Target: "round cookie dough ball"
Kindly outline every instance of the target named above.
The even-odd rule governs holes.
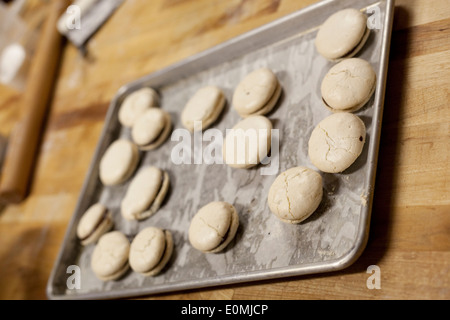
[[[93,252],[91,260],[91,267],[96,276],[100,279],[104,281],[116,280],[126,273],[128,271],[129,267],[128,259],[130,247],[130,243],[124,234],[119,231],[114,231],[105,234],[100,238]]]
[[[267,156],[271,148],[271,132],[273,127],[271,121],[267,118],[263,116],[250,116],[238,122],[229,132],[228,130],[223,147],[223,152],[224,162],[232,168],[244,169],[248,169],[257,165]]]
[[[342,111],[353,112],[358,110],[366,104],[374,93],[376,86],[376,74],[370,63],[362,59],[356,58],[351,58],[343,61],[332,67],[323,79],[321,87],[322,97],[325,106],[334,112]]]
[[[129,262],[131,267],[134,271],[144,275],[145,276],[154,276],[160,273],[169,261],[173,251],[173,244],[172,235],[170,231],[152,227],[147,227],[138,233],[131,243],[129,258]]]
[[[366,42],[370,34],[370,30],[367,26],[367,16],[358,10],[350,8],[336,12],[327,19],[319,29],[315,42],[317,50],[322,56],[332,61],[336,61],[345,58],[350,58],[359,52]]]
[[[129,94],[123,101],[119,110],[118,117],[120,123],[125,127],[132,127],[136,121],[147,109],[158,106],[159,98],[157,92],[151,88],[146,87],[135,91]]]
[[[192,246],[198,250],[207,253],[217,253],[223,250],[231,241],[235,237],[239,224],[239,217],[233,205],[225,202],[211,202],[200,209],[192,219],[189,229],[189,240]]]
[[[134,124],[131,132],[133,141],[137,144],[140,150],[147,151],[155,149],[164,143],[169,135],[172,127],[170,114],[163,110],[155,108],[151,108],[144,112],[138,120]]]
[[[131,142],[125,139],[119,139],[112,143],[108,148],[102,158],[99,165],[99,173],[100,179],[105,186],[112,186],[120,184],[124,182],[132,175],[136,168],[139,160],[139,152],[137,146]]]
[[[308,148],[308,152],[310,160],[319,170],[329,173],[338,173],[342,172],[351,166],[361,154],[366,138],[366,129],[363,121],[354,114],[345,112],[340,112],[327,117],[319,123],[313,131],[310,138]]]
[[[95,242],[104,234],[109,231],[113,227],[114,223],[111,212],[103,205],[98,202],[90,207],[83,215],[80,220],[77,227],[77,235],[82,245],[87,245]]]
[[[223,110],[225,105],[225,97],[221,89],[215,86],[207,86],[198,90],[190,99],[187,103],[181,115],[181,121],[186,128],[192,132],[194,132],[196,128],[194,128],[195,122],[201,122],[203,131],[212,125],[216,121]]]
[[[232,103],[235,109],[241,117],[247,117],[253,115],[264,115],[272,111],[279,99],[282,91],[281,86],[275,74],[269,68],[262,68],[254,71],[246,76],[240,83],[235,90]]]
[[[315,171],[305,167],[299,166],[288,170],[280,174],[276,179],[269,190],[268,198],[268,202],[271,212],[277,216],[281,221],[293,224],[297,224],[308,218],[318,207],[321,202],[323,195],[322,178],[320,174]]]

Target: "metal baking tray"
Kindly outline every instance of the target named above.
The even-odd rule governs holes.
[[[151,294],[340,270],[352,264],[364,250],[368,236],[379,144],[394,8],[394,1],[355,0],[321,1],[320,2],[251,31],[169,67],[151,74],[122,87],[112,101],[106,117],[104,129],[97,147],[74,213],[47,285],[47,294],[50,299],[105,299],[131,297]],[[141,166],[152,164],[168,171],[171,181],[170,191],[161,209],[149,219],[139,222],[125,222],[120,215],[120,203],[130,182],[116,187],[103,187],[98,177],[99,162],[107,147],[119,137],[130,138],[130,130],[120,127],[117,116],[121,103],[128,94],[144,86],[156,88],[161,96],[161,107],[171,113],[174,129],[182,128],[180,114],[187,100],[203,85],[217,85],[224,90],[228,102],[224,112],[214,127],[224,133],[240,120],[230,103],[234,89],[244,76],[258,67],[268,67],[277,74],[283,89],[282,97],[275,111],[268,115],[280,137],[278,167],[274,156],[271,164],[248,170],[239,170],[218,164],[173,164],[170,153],[179,142],[169,139],[159,149],[141,154]],[[375,94],[365,107],[356,113],[366,123],[367,139],[363,152],[356,162],[342,174],[322,174],[324,182],[324,198],[318,209],[310,218],[298,225],[284,224],[270,212],[267,203],[267,192],[278,174],[262,175],[261,168],[271,165],[275,173],[280,173],[292,167],[301,165],[314,168],[308,159],[307,146],[310,134],[319,121],[331,114],[321,103],[320,87],[323,77],[333,65],[317,53],[313,42],[320,24],[334,12],[349,7],[360,9],[369,14],[372,31],[367,43],[358,56],[369,61],[377,72],[377,86]],[[174,253],[169,263],[160,275],[148,278],[131,271],[117,281],[103,282],[97,279],[90,268],[90,259],[95,245],[82,247],[76,237],[76,227],[81,216],[90,205],[99,201],[108,206],[113,212],[116,230],[120,230],[131,238],[144,228],[151,225],[171,230],[174,237]],[[198,209],[211,201],[226,201],[235,205],[240,217],[240,225],[235,238],[223,253],[205,254],[194,249],[188,242],[188,230],[191,219]],[[73,271],[70,266],[79,266],[77,277],[80,287],[68,286]]]

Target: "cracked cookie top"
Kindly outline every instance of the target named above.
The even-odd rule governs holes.
[[[351,112],[356,111],[365,105],[375,91],[376,83],[376,74],[370,63],[362,59],[356,58],[347,59],[333,66],[325,76],[322,82],[321,88],[322,98],[325,105],[333,111],[347,111]]]
[[[306,167],[300,166],[288,170],[280,174],[276,179],[269,190],[268,199],[268,204],[271,211],[280,219],[284,222],[295,224],[303,221],[309,217],[318,207],[322,199],[323,194],[322,181],[321,175],[315,171]]]
[[[236,231],[238,222],[236,210],[234,208],[231,204],[224,202],[211,202],[200,209],[192,219],[189,230],[189,239],[192,246],[201,251],[206,252],[214,252],[216,248],[221,248],[227,245],[234,236]]]
[[[366,130],[364,122],[357,116],[351,113],[345,112],[336,113],[326,118],[320,122],[312,132],[309,142],[308,152],[310,160],[319,170],[329,173],[338,173],[342,172],[351,166],[361,154],[366,138]]]
[[[103,280],[112,280],[118,277],[127,269],[130,244],[126,236],[121,231],[115,231],[104,234],[99,240],[98,243],[93,252],[91,260],[91,267],[97,277]]]
[[[129,258],[131,268],[135,271],[141,273],[147,272],[157,266],[162,259],[166,246],[166,238],[163,230],[155,227],[147,227],[138,233],[131,244]]]

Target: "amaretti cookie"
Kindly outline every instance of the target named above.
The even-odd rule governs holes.
[[[332,67],[323,79],[321,87],[322,98],[325,106],[334,112],[344,111],[351,112],[357,111],[367,103],[375,91],[376,85],[376,74],[370,63],[362,59],[356,58],[351,58],[343,61]]]
[[[128,220],[142,220],[149,217],[158,211],[168,191],[170,182],[168,173],[154,166],[148,166],[140,170],[132,180],[121,203],[121,212],[123,217]]]
[[[173,251],[173,241],[171,232],[167,230],[163,230],[155,227],[147,227],[138,233],[131,244],[129,256],[129,262],[132,269],[136,272],[144,275],[145,276],[154,276],[160,273],[169,261]]]
[[[201,122],[203,130],[211,126],[218,118],[224,108],[226,100],[224,95],[221,89],[215,86],[207,86],[198,90],[190,99],[183,110],[181,117],[181,120],[183,124],[189,131],[194,132],[195,128],[194,127],[195,122]]]
[[[269,68],[262,68],[254,71],[246,76],[239,84],[236,88],[233,97],[232,104],[241,117],[247,117],[253,115],[265,115],[273,110],[281,95],[282,89],[280,84],[275,74]]]
[[[353,57],[355,55],[360,51],[366,42],[370,34],[370,30],[367,26],[367,16],[358,10],[350,8],[336,12],[332,15],[323,23],[318,32],[315,42],[316,49],[322,56],[332,61],[337,61],[341,59]]]
[[[236,124],[231,130],[227,130],[227,133],[223,147],[223,152],[224,162],[231,167],[241,169],[247,169],[257,165],[269,154],[271,147],[271,133],[273,127],[271,121],[267,118],[263,116],[249,116]]]
[[[132,127],[136,121],[136,120],[140,118],[143,113],[150,108],[158,106],[159,102],[159,97],[157,93],[154,89],[148,87],[144,87],[131,93],[125,98],[120,107],[118,114],[118,118],[120,123],[125,127]]]
[[[87,245],[96,242],[102,235],[111,230],[114,224],[111,212],[103,205],[99,203],[97,203],[88,208],[88,209],[83,215],[80,220],[77,227],[77,235],[82,245]]]
[[[239,225],[239,217],[233,205],[225,202],[211,202],[200,209],[192,219],[189,229],[189,240],[192,246],[198,250],[207,253],[217,253],[223,250],[232,240],[235,236]]]
[[[327,117],[319,123],[313,131],[310,138],[308,148],[308,152],[310,160],[319,170],[329,173],[338,173],[342,172],[351,166],[361,154],[365,143],[366,135],[366,130],[364,122],[357,116],[351,113],[344,112],[340,112]]]
[[[126,181],[134,172],[139,161],[139,151],[136,145],[130,141],[125,139],[118,139],[111,144],[103,155],[99,165],[99,176],[102,183],[106,186],[111,186],[120,184]]]
[[[297,224],[303,221],[316,211],[322,199],[323,195],[322,178],[319,173],[306,167],[300,166],[288,170],[280,174],[276,179],[269,190],[268,197],[268,204],[270,209],[281,221],[293,224]]]
[[[129,270],[129,266],[128,259],[130,247],[130,243],[126,236],[121,231],[113,231],[103,235],[99,240],[93,252],[91,259],[91,267],[96,276],[100,279],[104,281],[117,280]]]
[[[151,108],[143,113],[139,119],[134,124],[131,132],[133,141],[136,143],[140,150],[147,151],[155,149],[165,142],[171,131],[172,126],[170,114],[162,109],[156,108]]]

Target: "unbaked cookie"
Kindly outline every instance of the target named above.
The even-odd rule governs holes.
[[[203,130],[211,126],[218,118],[224,108],[226,99],[221,89],[215,86],[207,86],[198,90],[190,99],[187,103],[181,115],[181,121],[186,128],[192,132],[195,130],[194,126],[195,122],[201,122]]]
[[[125,98],[120,107],[118,114],[118,118],[120,123],[125,127],[132,127],[137,119],[139,119],[144,112],[150,108],[155,107],[159,104],[159,97],[156,91],[151,88],[146,87],[135,91],[131,93]]]
[[[262,68],[254,71],[246,76],[240,83],[235,90],[232,102],[233,106],[240,116],[245,117],[253,115],[265,115],[273,110],[281,95],[282,88],[275,74],[269,68]]]
[[[137,146],[133,143],[125,139],[118,139],[110,145],[101,159],[99,166],[99,175],[100,179],[105,186],[111,186],[120,184],[126,181],[134,172],[139,161],[139,152]]]
[[[316,211],[322,199],[323,195],[322,178],[320,174],[315,171],[305,167],[299,166],[288,170],[280,174],[276,179],[269,190],[268,197],[268,204],[270,209],[281,221],[293,224],[297,224],[303,221]]]
[[[315,42],[317,50],[322,56],[332,61],[337,61],[341,59],[353,57],[355,55],[360,51],[366,42],[370,34],[370,30],[367,26],[367,16],[358,10],[350,8],[339,11],[330,16],[319,29]]]
[[[356,58],[350,58],[342,61],[331,68],[322,81],[321,89],[323,102],[327,108],[334,112],[342,111],[353,112],[358,110],[366,104],[374,93],[376,86],[376,74],[370,63],[362,59]]]
[[[158,211],[166,195],[169,188],[169,175],[165,171],[153,166],[149,166],[140,170],[132,180],[127,190],[126,194],[121,203],[121,212],[123,217],[128,220],[142,220],[149,217]]]
[[[361,154],[366,138],[366,130],[364,122],[354,114],[345,112],[341,112],[333,114],[322,120],[312,132],[309,142],[308,152],[310,160],[319,170],[329,173],[338,173],[342,172],[351,166]]]

